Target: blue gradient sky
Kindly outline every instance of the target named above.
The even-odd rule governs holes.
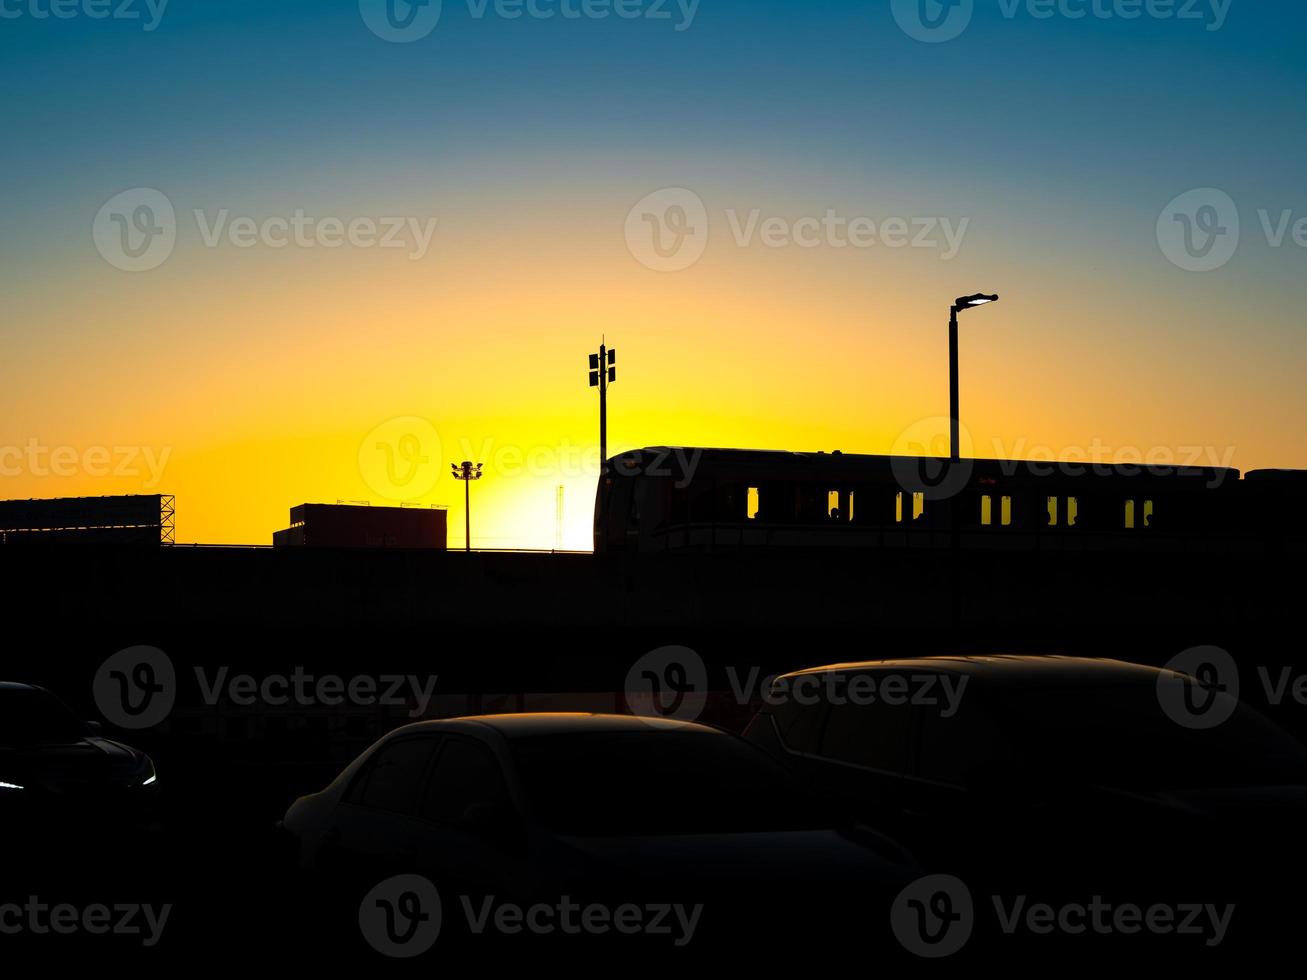
[[[465,2],[446,1],[436,31],[411,45],[379,41],[349,0],[171,0],[156,31],[113,20],[0,19],[0,206],[0,293],[4,298],[0,444],[126,441],[174,445],[194,524],[186,539],[263,541],[283,509],[304,499],[358,498],[334,462],[317,480],[249,449],[265,439],[284,446],[304,432],[344,448],[386,416],[412,411],[456,430],[511,441],[546,439],[513,413],[538,396],[557,432],[588,439],[594,406],[568,373],[601,329],[620,337],[664,383],[640,388],[637,357],[627,406],[613,416],[632,442],[688,441],[881,451],[913,420],[944,412],[938,322],[952,294],[995,288],[1005,296],[967,352],[974,436],[1003,443],[1233,446],[1238,466],[1307,466],[1307,400],[1299,380],[1307,351],[1301,320],[1307,249],[1266,245],[1256,209],[1307,216],[1307,60],[1302,53],[1307,7],[1287,0],[1234,0],[1220,31],[1186,20],[1004,17],[999,0],[978,0],[967,32],[947,44],[921,44],[898,29],[887,2],[702,0],[687,31],[667,21],[473,18]],[[118,191],[139,186],[160,188],[186,213],[195,208],[268,216],[301,207],[326,213],[440,215],[440,247],[421,271],[362,260],[345,268],[320,256],[202,255],[192,226],[165,267],[136,277],[104,265],[87,232],[99,207]],[[905,254],[859,263],[843,252],[732,248],[721,215],[724,207],[794,216],[823,213],[968,216],[972,226],[956,260]],[[651,189],[688,186],[707,199],[715,236],[704,264],[673,277],[632,264],[620,237],[626,210]],[[1239,204],[1245,241],[1225,268],[1195,275],[1167,263],[1154,234],[1163,205],[1191,187],[1219,187]],[[569,484],[568,534],[585,539],[586,481],[543,476],[497,498],[489,514],[524,543],[552,543],[552,485]],[[723,385],[683,360],[709,329],[721,351],[744,345],[750,372]],[[486,362],[513,395],[468,383],[444,401],[436,377]],[[351,319],[400,366],[391,378],[380,360],[358,384]],[[214,470],[233,467],[267,488],[227,503],[207,489]],[[131,488],[10,477],[6,497]],[[776,390],[792,370],[824,380],[781,411]],[[253,364],[296,381],[274,399],[247,377]],[[429,498],[456,508],[462,493],[445,482]],[[408,364],[430,355],[431,394]],[[834,348],[851,355],[830,374],[823,359]],[[557,349],[562,382],[540,372]]]

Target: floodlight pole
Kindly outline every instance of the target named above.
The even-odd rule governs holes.
[[[452,475],[457,480],[464,482],[465,488],[465,552],[470,552],[470,482],[481,479],[483,464],[464,461],[460,464],[451,464]]]
[[[601,342],[598,354],[589,354],[589,386],[599,388],[600,404],[600,430],[601,474],[607,471],[607,386],[616,380],[616,351],[606,347],[606,342]]]
[[[607,448],[607,402],[608,372],[606,368],[607,349],[605,344],[601,343],[599,350],[599,358],[601,367],[599,392],[600,400],[600,433],[601,467],[605,466],[608,457]]]

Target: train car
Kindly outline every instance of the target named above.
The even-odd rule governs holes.
[[[595,549],[597,553],[701,552],[747,549],[944,548],[1138,550],[1233,552],[1251,549],[1238,527],[1241,482],[1239,471],[1226,468],[932,458],[653,446],[609,459],[595,502]]]
[[[1262,469],[1248,472],[1243,480],[1240,512],[1242,524],[1249,534],[1258,531],[1267,538],[1267,548],[1273,553],[1298,556],[1294,561],[1301,562],[1301,556],[1307,553],[1307,513],[1303,505],[1307,497],[1307,470]]]

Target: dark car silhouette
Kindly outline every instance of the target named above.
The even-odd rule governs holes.
[[[282,824],[294,838],[301,866],[329,882],[365,888],[396,873],[421,873],[438,886],[447,908],[457,908],[455,897],[492,895],[523,903],[563,896],[615,902],[653,900],[716,902],[705,914],[717,922],[781,912],[789,903],[806,904],[817,888],[853,888],[868,902],[877,894],[890,896],[918,870],[899,846],[864,827],[844,824],[805,797],[780,765],[736,735],[682,721],[588,714],[527,714],[488,716],[419,723],[398,729],[364,752],[327,789],[294,802]]]
[[[25,684],[0,682],[0,825],[25,828],[28,833],[44,831],[59,833],[71,826],[143,830],[152,829],[158,820],[159,784],[153,761],[144,752],[100,735],[95,724],[82,721],[63,701],[45,689]]]
[[[1059,657],[985,656],[906,659],[822,667],[778,677],[766,704],[744,732],[829,800],[901,840],[926,867],[997,886],[1089,895],[1119,889],[1138,896],[1152,892],[1233,895],[1244,885],[1254,891],[1268,867],[1285,868],[1296,852],[1297,828],[1307,813],[1307,748],[1253,709],[1218,691],[1202,691],[1228,714],[1219,724],[1201,729],[1166,711],[1158,684],[1197,685],[1193,677],[1113,660]]]

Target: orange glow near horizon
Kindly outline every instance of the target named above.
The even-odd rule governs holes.
[[[67,284],[34,278],[11,297],[26,334],[10,351],[4,446],[73,447],[80,460],[91,447],[145,447],[167,463],[156,485],[144,473],[43,475],[25,464],[0,480],[4,498],[164,492],[177,496],[177,537],[180,542],[268,543],[296,503],[345,501],[396,503],[359,457],[368,435],[395,418],[424,418],[439,436],[438,454],[423,453],[438,475],[408,502],[449,507],[450,546],[462,546],[463,488],[449,476],[449,462],[485,462],[486,478],[472,486],[473,546],[552,548],[557,486],[565,487],[564,548],[589,549],[597,457],[597,394],[586,386],[586,358],[604,335],[620,352],[619,379],[610,392],[610,450],[660,444],[884,453],[948,411],[946,323],[951,297],[978,289],[997,290],[1003,301],[967,315],[962,328],[962,414],[975,456],[1089,454],[1110,460],[1202,449],[1201,463],[1245,468],[1307,465],[1294,360],[1244,346],[1232,324],[1245,313],[1214,284],[1200,282],[1183,294],[1145,288],[1126,254],[1092,273],[1042,267],[1035,249],[983,262],[976,247],[947,262],[906,249],[892,252],[743,248],[718,235],[699,264],[681,273],[654,273],[631,259],[614,220],[630,202],[620,197],[565,226],[519,220],[510,241],[485,226],[456,228],[462,238],[440,238],[424,261],[367,250],[206,249],[188,242],[159,270],[133,277],[80,253]],[[1120,285],[1093,306],[1066,306],[1064,296],[1108,279]],[[75,323],[76,343],[59,342]]]

